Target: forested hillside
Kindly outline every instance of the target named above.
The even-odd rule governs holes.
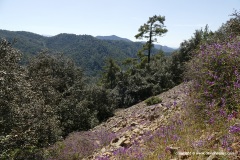
[[[48,49],[52,52],[60,52],[72,59],[78,66],[82,67],[85,73],[90,76],[96,76],[103,66],[104,62],[107,58],[113,58],[120,62],[127,58],[136,58],[136,53],[141,49],[143,44],[139,42],[123,41],[119,39],[115,40],[102,40],[89,35],[62,34],[57,35],[52,37],[47,37],[32,33],[28,32],[21,31],[17,32],[2,30],[0,30],[0,38],[6,38],[10,42],[16,41],[12,46],[18,49],[23,53],[23,57],[22,62],[26,63],[31,56],[35,55],[39,52],[44,49]],[[153,49],[153,55],[159,52],[157,49]]]
[[[115,35],[110,35],[112,36],[96,36],[97,39],[106,40],[119,40],[131,42],[132,41],[126,38],[122,38]]]
[[[239,159],[240,140],[240,65],[240,12],[235,12],[230,19],[215,32],[210,31],[208,27],[196,30],[191,38],[182,42],[179,49],[169,56],[152,49],[154,40],[149,37],[160,36],[168,31],[164,27],[165,16],[155,16],[149,18],[149,24],[142,25],[136,37],[148,37],[148,41],[142,46],[142,43],[132,43],[114,40],[100,40],[88,35],[60,34],[53,37],[46,37],[26,32],[19,32],[1,31],[1,36],[8,38],[0,40],[0,159],[32,160],[53,159],[81,159],[97,157],[96,159],[153,159],[170,159],[176,156],[175,152],[180,146],[183,151],[222,151],[236,154],[236,159]],[[102,126],[113,124],[110,130],[90,130],[103,122]],[[101,69],[99,76],[93,83],[88,83],[91,79],[84,74],[85,70],[89,75],[95,75]],[[27,63],[21,65],[28,56],[32,56]],[[174,87],[187,81],[185,87]],[[159,123],[151,122],[160,119]],[[154,24],[155,28],[150,28]],[[17,38],[16,43],[13,38]]]
[[[196,30],[191,38],[182,42],[180,48],[172,56],[168,57],[159,54],[152,57],[150,63],[147,63],[146,55],[138,54],[141,60],[137,62],[132,59],[127,60],[129,67],[125,72],[111,59],[107,62],[101,81],[101,85],[109,91],[118,106],[130,108],[124,109],[119,109],[114,112],[115,116],[110,118],[105,122],[85,132],[76,132],[71,134],[63,141],[49,148],[50,159],[72,159],[105,160],[126,159],[133,160],[137,159],[144,160],[186,159],[211,160],[225,159],[234,160],[240,160],[240,73],[240,13],[235,11],[232,18],[220,27],[217,31],[213,32],[209,30],[208,25],[204,29]],[[180,85],[170,89],[170,88],[180,83]],[[155,95],[162,92],[162,94]],[[130,107],[133,104],[137,104]]]

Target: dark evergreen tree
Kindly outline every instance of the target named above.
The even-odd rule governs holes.
[[[64,137],[73,131],[90,129],[91,125],[87,122],[91,119],[91,114],[86,107],[78,104],[83,100],[85,96],[84,89],[84,84],[85,86],[82,70],[74,64],[72,60],[62,55],[50,55],[50,51],[43,51],[35,57],[31,59],[29,64],[27,68],[28,70],[29,81],[31,81],[34,91],[39,93],[44,99],[44,104],[52,108],[57,116],[62,128]]]
[[[200,45],[207,42],[211,40],[211,36],[213,36],[213,32],[210,31],[207,25],[206,25],[205,29],[196,30],[193,36],[188,40],[184,40],[180,45],[180,46],[179,50],[178,50],[173,53],[171,59],[172,57],[171,69],[173,73],[174,77],[173,78],[175,83],[179,84],[179,83],[183,82],[183,74],[186,68],[185,67],[185,63],[191,60],[194,55],[195,51],[199,49]]]
[[[138,29],[139,33],[134,36],[138,39],[147,38],[148,40],[144,46],[144,48],[143,49],[148,51],[148,63],[150,63],[150,59],[151,49],[153,46],[153,42],[156,42],[157,40],[158,39],[153,37],[157,36],[161,36],[167,32],[167,30],[164,25],[165,18],[164,16],[160,16],[154,15],[153,17],[149,17],[149,20],[144,25],[140,26],[139,31]]]
[[[43,97],[39,94],[33,90],[33,86],[27,80],[28,78],[27,71],[22,67],[19,64],[21,58],[21,54],[15,49],[6,40],[2,40],[0,44],[0,106],[0,159],[40,159],[42,154],[37,154],[39,149],[55,142],[60,139],[61,132],[57,118],[52,109],[49,105],[45,105]]]
[[[106,88],[109,89],[113,89],[116,85],[116,77],[117,79],[116,75],[120,70],[120,68],[112,58],[108,58],[110,59],[107,59],[105,66],[103,67],[104,69],[101,79],[101,83],[103,83]]]

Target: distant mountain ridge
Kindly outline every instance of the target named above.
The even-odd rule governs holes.
[[[126,38],[122,38],[115,35],[110,35],[112,36],[96,36],[97,39],[106,40],[119,40],[123,41],[132,42],[132,41]]]
[[[96,36],[96,38],[103,40],[117,40],[131,42],[134,42],[126,38],[122,38],[115,35],[110,35],[112,36]],[[176,49],[166,46],[163,46],[159,44],[154,44],[154,47],[159,50],[161,50],[165,52],[172,52],[176,50]],[[146,42],[141,42],[144,43]]]
[[[154,44],[154,47],[157,49],[161,50],[165,52],[172,52],[176,50],[176,49],[166,46],[163,46],[158,44]]]
[[[27,62],[28,58],[36,54],[44,49],[47,49],[51,52],[63,53],[65,55],[73,59],[78,66],[82,67],[86,74],[92,76],[97,76],[99,72],[102,68],[106,59],[111,57],[120,63],[123,60],[127,58],[136,58],[138,52],[142,47],[144,43],[138,42],[133,42],[125,38],[122,38],[114,35],[112,36],[103,36],[96,38],[92,36],[88,35],[79,35],[62,33],[55,36],[49,36],[51,37],[36,34],[34,33],[22,31],[14,31],[0,30],[0,39],[5,37],[8,41],[13,42],[16,38],[16,42],[12,46],[18,49],[23,53],[23,63]],[[155,54],[159,52],[157,49],[153,49],[151,54]]]

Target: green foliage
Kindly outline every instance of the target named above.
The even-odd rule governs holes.
[[[104,88],[97,86],[92,86],[88,88],[85,93],[84,106],[90,109],[91,112],[95,112],[97,120],[101,122],[106,120],[110,117],[113,116],[113,112],[115,108],[116,104],[115,100],[112,98],[112,94],[107,90]]]
[[[31,159],[30,157],[38,156],[31,150],[37,150],[38,147],[43,147],[48,145],[54,142],[60,138],[60,132],[58,126],[57,127],[58,122],[51,109],[48,105],[44,105],[42,97],[32,90],[33,86],[27,80],[27,73],[25,69],[20,67],[18,63],[20,60],[21,55],[17,50],[13,49],[11,45],[6,40],[2,40],[0,45],[1,61],[0,72],[1,70],[1,95],[1,102],[0,115],[1,119],[0,123],[1,127],[0,134],[0,141],[1,145],[0,150],[0,157],[3,158],[9,159],[18,157],[20,159]]]
[[[146,57],[144,50],[150,51],[153,41],[152,36],[165,34],[167,30],[162,26],[165,18],[160,16],[150,17],[149,21],[140,28],[137,38],[143,37],[150,38],[144,49],[139,51],[137,56],[133,55],[142,47],[142,43],[136,43],[136,47],[128,42],[97,40],[90,36],[79,36],[62,34],[49,38],[24,32],[18,33],[18,42],[13,45],[26,50],[28,55],[36,53],[36,48],[50,48],[29,59],[29,63],[24,66],[20,66],[22,54],[4,39],[0,43],[0,159],[44,159],[42,149],[60,140],[71,132],[87,130],[106,120],[113,115],[114,108],[127,107],[146,99],[145,104],[150,105],[161,103],[162,100],[154,96],[171,88],[178,83],[182,83],[184,70],[187,79],[194,82],[192,95],[199,115],[211,122],[221,116],[225,118],[239,112],[240,96],[240,72],[239,65],[240,61],[239,26],[239,13],[235,12],[233,17],[214,34],[206,28],[196,31],[191,39],[182,43],[180,49],[168,58],[161,53]],[[92,75],[103,68],[102,75],[98,86],[88,86],[82,70],[81,65],[93,71]],[[75,62],[61,54],[53,54],[53,50],[61,51],[74,58]],[[93,148],[86,152],[86,156],[93,152],[95,143],[89,143]],[[115,61],[130,57],[119,66]],[[232,126],[231,132],[236,133],[236,126]],[[83,149],[85,139],[79,147]],[[33,50],[28,50],[28,46],[33,46]],[[81,156],[74,153],[75,158]],[[71,142],[65,146],[71,146]],[[118,57],[113,59],[107,57]],[[63,146],[63,150],[68,149]]]
[[[83,98],[82,92],[84,83],[83,80],[83,75],[81,69],[75,66],[72,60],[67,58],[62,55],[54,56],[47,53],[46,50],[35,57],[31,59],[27,67],[29,80],[33,86],[33,90],[39,94],[44,98],[44,105],[50,106],[47,108],[51,108],[53,115],[57,116],[60,123],[61,128],[63,131],[63,135],[65,135],[77,128],[80,129],[84,128],[85,129],[90,127],[82,127],[86,123],[80,123],[82,126],[79,126],[79,117],[83,117],[88,113],[82,112],[81,107],[77,106],[78,102],[82,100]]]
[[[166,57],[161,53],[157,54],[152,57],[152,63],[147,63],[147,58],[140,52],[138,53],[139,59],[132,59],[130,58],[125,60],[123,69],[122,69],[115,73],[115,85],[113,89],[110,89],[114,100],[116,100],[117,107],[128,107],[149,97],[160,93],[174,86],[172,72],[170,69],[171,63],[170,58]],[[105,86],[107,85],[106,82],[102,81],[102,85]]]
[[[239,90],[240,84],[239,86],[240,79],[239,74],[240,72],[239,67],[240,59],[239,55],[240,51],[239,40],[239,33],[234,33],[235,35],[231,34],[236,31],[236,25],[239,24],[239,17],[237,13],[235,18],[231,19],[218,30],[214,34],[207,42],[197,49],[195,54],[192,60],[188,63],[187,68],[186,77],[194,81],[194,87],[192,95],[196,105],[196,109],[198,113],[202,113],[203,117],[208,120],[212,123],[217,119],[221,117],[226,118],[230,114],[235,112],[239,112],[240,94]],[[233,20],[235,25],[229,25],[233,23]]]
[[[11,44],[6,41],[7,40],[2,40],[0,45],[1,65],[0,67],[1,75],[0,79],[1,83],[0,114],[1,121],[0,122],[0,141],[1,145],[0,150],[0,158],[6,159],[10,159],[18,157],[18,159],[30,159],[35,156],[35,152],[39,146],[43,146],[47,145],[52,142],[53,138],[55,141],[59,139],[58,138],[57,130],[56,126],[52,127],[50,126],[56,122],[54,117],[46,116],[44,119],[40,111],[42,109],[41,105],[43,101],[42,102],[42,97],[33,92],[31,84],[26,81],[26,77],[27,78],[25,69],[20,67],[18,63],[20,60],[21,55],[18,51],[12,48]],[[52,134],[44,135],[38,131],[43,130],[47,127]],[[45,126],[41,125],[42,123],[46,123]],[[44,139],[43,143],[38,143]],[[43,136],[50,136],[47,138]]]
[[[183,73],[186,69],[185,64],[186,63],[191,60],[194,55],[195,51],[199,49],[200,45],[206,43],[213,35],[214,34],[210,31],[209,30],[207,25],[204,30],[200,29],[201,30],[196,30],[193,37],[190,37],[192,38],[181,43],[179,50],[173,53],[171,58],[172,60],[171,70],[172,70],[174,76],[173,81],[178,84],[182,82],[183,82]]]
[[[228,41],[230,37],[232,37],[239,36],[240,34],[240,12],[235,11],[231,16],[232,16],[232,18],[222,25],[215,33],[213,38],[213,42],[216,41]]]
[[[164,25],[165,18],[164,16],[160,16],[154,15],[153,17],[149,17],[149,20],[144,25],[140,26],[139,31],[138,29],[139,33],[134,36],[138,39],[147,38],[148,40],[144,46],[143,45],[143,50],[147,50],[148,52],[148,63],[150,63],[150,59],[151,49],[153,46],[153,42],[155,42],[157,41],[156,37],[154,40],[154,36],[161,36],[167,32],[167,30]]]
[[[48,49],[50,53],[61,52],[66,56],[74,60],[74,62],[77,66],[82,68],[87,76],[94,77],[99,77],[99,71],[101,71],[105,61],[108,58],[113,58],[118,61],[120,61],[126,58],[131,57],[131,58],[135,57],[138,50],[142,48],[143,44],[139,42],[133,42],[113,40],[101,40],[88,35],[61,34],[51,37],[46,37],[32,33],[28,32],[15,32],[0,30],[0,37],[4,37],[11,42],[16,38],[16,42],[12,46],[20,50],[23,54],[23,58],[21,59],[21,63],[27,64],[30,58],[40,52],[44,49]],[[153,54],[157,53],[157,49],[152,49]]]
[[[91,128],[100,122],[106,120],[110,116],[112,116],[113,108],[114,110],[113,103],[107,91],[107,90],[97,87],[92,86],[87,88],[81,69],[76,66],[73,61],[67,58],[62,55],[58,55],[54,56],[43,52],[38,55],[31,60],[28,66],[29,79],[31,79],[36,91],[44,97],[44,101],[46,105],[50,105],[56,113],[55,113],[59,118],[64,137],[65,136],[74,131],[86,130]],[[111,78],[113,72],[109,72],[106,74],[107,78]]]
[[[105,86],[105,88],[112,89],[116,86],[116,73],[120,71],[120,68],[113,59],[112,60],[111,58],[106,61],[106,66],[102,67],[104,68],[104,70],[102,74],[101,80],[100,80]]]
[[[0,90],[1,94],[0,103],[0,159],[42,159],[42,148],[47,147],[74,131],[86,130],[89,129],[113,115],[114,103],[108,91],[100,87],[86,87],[81,69],[76,66],[73,61],[61,55],[50,55],[48,51],[43,52],[30,60],[29,65],[24,68],[19,65],[21,54],[10,45],[6,40],[2,40],[0,46],[0,55],[1,59],[0,68]]]
[[[238,107],[240,96],[239,88],[240,76],[239,77],[240,70],[239,66],[240,60],[240,48],[239,43],[235,38],[231,42],[217,43],[209,45],[202,46],[198,53],[194,58],[188,65],[189,70],[188,70],[187,74],[190,79],[194,80],[196,95],[198,100],[197,105],[204,107],[210,107],[211,111],[218,112],[220,108],[227,112],[235,110],[238,110],[237,105]]]
[[[151,97],[146,100],[145,101],[145,102],[148,106],[160,103],[163,101],[158,97],[154,96],[152,97]]]

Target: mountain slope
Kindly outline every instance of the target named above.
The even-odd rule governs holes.
[[[133,106],[126,109],[119,109],[115,112],[115,116],[110,118],[105,122],[86,132],[78,132],[70,134],[64,141],[52,147],[50,151],[54,152],[52,159],[64,159],[65,157],[89,160],[98,159],[116,160],[117,159],[144,159],[148,160],[167,159],[223,159],[231,159],[235,160],[239,159],[240,153],[240,147],[239,136],[233,136],[231,142],[223,142],[226,138],[219,128],[220,124],[216,124],[216,129],[214,126],[202,127],[203,122],[198,122],[195,115],[189,112],[190,102],[189,92],[191,89],[192,82],[183,83],[157,96],[158,98],[162,99],[162,102],[153,105],[147,106],[145,102],[141,102]],[[222,143],[227,143],[232,147],[230,153],[226,148],[222,148]],[[200,153],[197,155],[189,155],[190,151],[192,153]],[[220,157],[213,153],[219,153],[221,157]]]
[[[96,36],[97,39],[106,40],[118,40],[123,41],[132,42],[132,41],[126,38],[122,38],[115,35],[110,35],[112,36]]]
[[[111,118],[106,122],[90,130],[94,132],[102,130],[107,130],[115,134],[116,138],[112,140],[108,146],[105,146],[97,152],[88,158],[93,159],[97,157],[101,157],[107,156],[112,158],[109,159],[119,158],[117,157],[122,155],[118,154],[113,154],[121,150],[122,147],[130,148],[138,150],[140,146],[144,149],[148,136],[156,134],[161,126],[167,126],[173,117],[177,115],[182,115],[181,107],[187,99],[187,94],[185,94],[189,89],[189,85],[188,83],[182,84],[173,88],[168,91],[161,94],[157,96],[162,100],[162,102],[154,105],[147,106],[144,101],[126,109],[121,109],[115,112],[115,116]],[[138,144],[134,143],[138,140]],[[145,139],[142,137],[146,136]]]
[[[161,103],[155,105],[147,106],[145,102],[141,102],[131,107],[124,109],[119,109],[115,111],[115,116],[111,117],[105,122],[97,126],[89,131],[83,132],[78,132],[70,134],[59,146],[55,146],[51,148],[54,154],[56,149],[59,154],[55,154],[49,159],[63,159],[67,157],[71,159],[74,155],[78,155],[77,159],[93,160],[102,159],[107,159],[111,160],[118,159],[134,159],[129,157],[124,157],[128,150],[134,149],[132,150],[132,154],[138,153],[146,153],[140,150],[147,146],[145,146],[146,138],[158,130],[160,127],[168,124],[168,122],[177,112],[180,113],[180,106],[187,99],[187,95],[183,92],[188,90],[189,86],[188,84],[182,84],[177,86],[172,89],[157,96],[162,99]],[[68,152],[74,149],[77,152]],[[135,157],[136,159],[142,159],[139,157]],[[175,103],[179,104],[177,107]]]
[[[110,57],[120,62],[124,59],[128,58],[132,58],[136,57],[137,53],[142,47],[143,44],[139,42],[124,41],[114,40],[101,40],[89,35],[62,34],[50,37],[43,36],[28,32],[19,31],[15,32],[12,31],[0,30],[0,38],[5,38],[11,42],[16,38],[16,42],[12,46],[18,49],[23,53],[24,58],[24,62],[26,62],[28,58],[38,53],[43,49],[47,49],[51,51],[57,52],[61,52],[65,55],[70,57],[75,61],[77,65],[81,66],[87,75],[93,76],[97,76],[98,72],[102,69],[105,60]],[[152,54],[156,54],[159,50],[154,49]]]
[[[154,47],[157,49],[161,50],[165,52],[172,52],[176,50],[176,49],[171,48],[167,46],[163,46],[158,44],[154,44]]]
[[[132,42],[132,41],[126,38],[123,38],[113,35],[109,36],[96,36],[96,38],[103,40],[116,40],[123,41]],[[175,49],[167,46],[163,46],[158,44],[154,44],[154,46],[156,49],[161,50],[169,55],[171,53],[177,49]],[[144,43],[146,42],[141,42]]]

